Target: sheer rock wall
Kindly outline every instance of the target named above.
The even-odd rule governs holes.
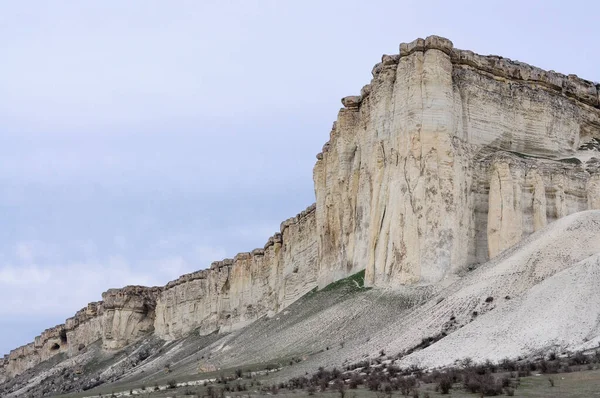
[[[58,354],[73,356],[90,344],[102,339],[104,349],[119,349],[152,331],[154,319],[154,309],[157,295],[163,289],[156,287],[128,286],[121,289],[111,289],[102,294],[104,301],[90,303],[84,308],[80,310],[72,317],[67,319],[65,323],[46,330],[31,343],[11,351],[0,364],[0,380],[19,374]]]
[[[271,315],[279,311],[315,287],[317,283],[317,246],[315,230],[315,207],[311,206],[295,217],[281,223],[281,231],[270,238],[263,248],[256,249],[249,253],[241,253],[230,259],[213,263],[209,269],[182,276],[178,280],[168,283],[157,302],[155,327],[157,335],[166,339],[174,339],[184,336],[192,330],[198,328],[200,333],[207,334],[217,330],[230,331],[244,326],[265,315]]]
[[[449,40],[434,36],[401,45],[399,55],[386,56],[374,67],[372,82],[361,90],[361,95],[344,98],[342,108],[314,169],[319,241],[319,286],[323,286],[352,272],[366,267],[367,284],[378,287],[436,283],[459,269],[486,261],[552,220],[574,212],[598,207],[598,175],[596,159],[590,159],[591,146],[600,136],[600,119],[598,86],[572,75],[566,76],[495,56],[482,56],[455,49]]]
[[[154,314],[157,298],[163,288],[157,287],[150,288],[139,286],[129,286],[122,289],[111,289],[102,294],[103,302],[102,335],[103,347],[106,349],[118,349],[123,347],[154,330]]]

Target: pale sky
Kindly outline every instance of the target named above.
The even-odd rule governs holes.
[[[130,284],[164,284],[182,274],[207,267],[211,262],[262,246],[282,221],[314,202],[312,167],[336,117],[342,96],[358,94],[382,54],[397,54],[399,43],[434,34],[450,38],[458,48],[503,56],[591,80],[600,80],[599,3],[595,1],[248,1],[132,1],[22,1],[0,0],[0,293],[0,354],[29,342],[44,329],[60,323],[91,301],[100,300],[101,291]]]

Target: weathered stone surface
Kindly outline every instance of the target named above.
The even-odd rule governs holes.
[[[319,234],[319,286],[323,286],[348,274],[366,267],[368,284],[380,287],[435,283],[461,268],[486,261],[549,222],[574,212],[597,207],[599,203],[597,167],[590,169],[590,151],[579,150],[581,145],[600,136],[600,117],[597,86],[588,81],[537,68],[498,56],[483,56],[454,48],[448,39],[429,37],[400,45],[400,57],[397,64],[386,60],[379,65],[359,108],[341,109],[327,149],[315,165],[314,177],[317,200],[317,230]]]
[[[345,107],[351,109],[358,109],[362,100],[361,96],[349,96],[348,97],[344,97],[341,101],[344,106]]]
[[[385,53],[382,57],[381,64],[382,62],[383,66],[395,65],[398,63],[400,56],[399,54],[389,55],[385,55]]]
[[[156,305],[156,301],[163,288],[158,287],[128,286],[121,289],[110,289],[102,295],[104,308],[102,334],[103,346],[107,349],[118,349],[123,347],[154,330],[154,312]]]
[[[265,315],[271,315],[282,309],[316,286],[317,252],[315,213],[314,204],[293,218],[284,221],[281,225],[281,232],[270,237],[264,248],[254,250],[250,253],[239,253],[234,259],[213,263],[209,271],[197,273],[198,277],[184,275],[176,281],[169,283],[158,299],[156,310],[155,328],[157,336],[167,339],[174,339],[184,336],[192,330],[197,329],[204,335],[216,331],[229,331],[243,326]]]
[[[71,356],[75,355],[90,344],[102,338],[103,334],[103,318],[104,308],[102,302],[92,302],[76,313],[74,317],[67,319],[65,323],[67,331],[68,353]]]
[[[13,350],[5,357],[4,366],[0,366],[0,380],[4,372],[7,378],[18,374],[60,353],[65,353],[71,356],[76,355],[79,351],[95,341],[102,339],[103,347],[110,350],[118,349],[153,331],[154,319],[154,309],[156,305],[156,299],[162,288],[154,287],[128,286],[121,289],[111,289],[102,294],[104,301],[90,303],[63,324],[46,330],[31,343]]]

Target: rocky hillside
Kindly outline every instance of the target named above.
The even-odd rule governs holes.
[[[440,342],[407,358],[433,366],[448,364],[463,352],[458,343],[470,337],[481,343],[497,337],[498,318],[480,316],[490,311],[514,322],[562,287],[569,294],[570,283],[593,271],[599,236],[597,212],[579,213],[600,207],[600,101],[599,86],[571,75],[567,76],[496,56],[483,56],[454,48],[449,40],[433,36],[401,44],[398,55],[385,55],[373,69],[373,78],[357,96],[347,96],[314,168],[316,204],[281,224],[280,231],[269,238],[264,247],[214,263],[207,269],[185,275],[163,287],[130,286],[105,292],[101,302],[91,303],[63,324],[44,331],[34,342],[12,351],[0,361],[0,380],[11,391],[22,391],[18,380],[52,361],[73,367],[95,356],[114,356],[141,345],[175,344],[196,335],[218,340],[250,333],[260,319],[281,317],[291,305],[298,307],[309,292],[363,271],[365,286],[373,288],[360,299],[375,303],[382,296],[404,303],[393,314],[370,307],[379,336],[370,342],[336,336],[332,342],[352,340],[337,356],[323,356],[321,364],[360,359],[363,354],[385,349],[401,352],[417,345],[423,337],[446,335]],[[538,332],[520,335],[512,346],[499,342],[487,357],[518,355],[556,343],[577,345],[581,335],[564,341],[568,328],[541,327]],[[358,302],[329,315],[338,329],[368,310]],[[283,355],[273,336],[262,352],[265,360]],[[108,383],[135,371],[138,362],[122,373],[101,380]],[[298,352],[313,353],[318,348],[307,341],[298,346]],[[317,327],[314,323],[301,337],[314,340]],[[564,300],[568,312],[581,302]],[[242,364],[251,360],[242,354],[233,357]],[[592,288],[586,290],[590,304],[596,299]],[[551,313],[535,318],[542,326]],[[593,327],[585,337],[589,341],[596,337]],[[587,309],[596,317],[600,306]],[[576,318],[572,321],[591,322],[590,318]],[[324,326],[326,318],[315,318]],[[529,329],[524,322],[518,330]],[[234,365],[224,360],[219,365]]]

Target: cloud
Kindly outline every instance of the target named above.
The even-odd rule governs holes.
[[[5,265],[0,268],[0,315],[12,315],[27,314],[32,317],[38,314],[48,315],[69,314],[85,306],[88,302],[100,300],[102,291],[109,287],[119,287],[130,284],[154,285],[159,283],[161,278],[155,273],[141,273],[133,270],[124,258],[112,257],[105,263],[73,263],[66,265],[48,266],[32,265]]]
[[[21,263],[26,264],[30,264],[36,261],[37,258],[51,258],[57,256],[57,248],[52,244],[34,240],[32,241],[21,241],[16,243],[14,248],[16,259]]]
[[[167,256],[144,262],[136,267],[132,266],[132,261],[120,255],[109,256],[102,261],[72,262],[65,264],[37,264],[34,260],[41,257],[35,249],[36,245],[20,242],[17,246],[17,259],[22,260],[21,264],[5,264],[0,266],[0,316],[60,316],[69,317],[89,302],[101,300],[101,294],[109,288],[119,288],[128,285],[161,286],[183,274],[204,268],[211,262],[225,257],[225,250],[217,247],[197,246],[192,250],[193,256],[189,258],[176,255]],[[38,244],[42,249],[45,245]]]

